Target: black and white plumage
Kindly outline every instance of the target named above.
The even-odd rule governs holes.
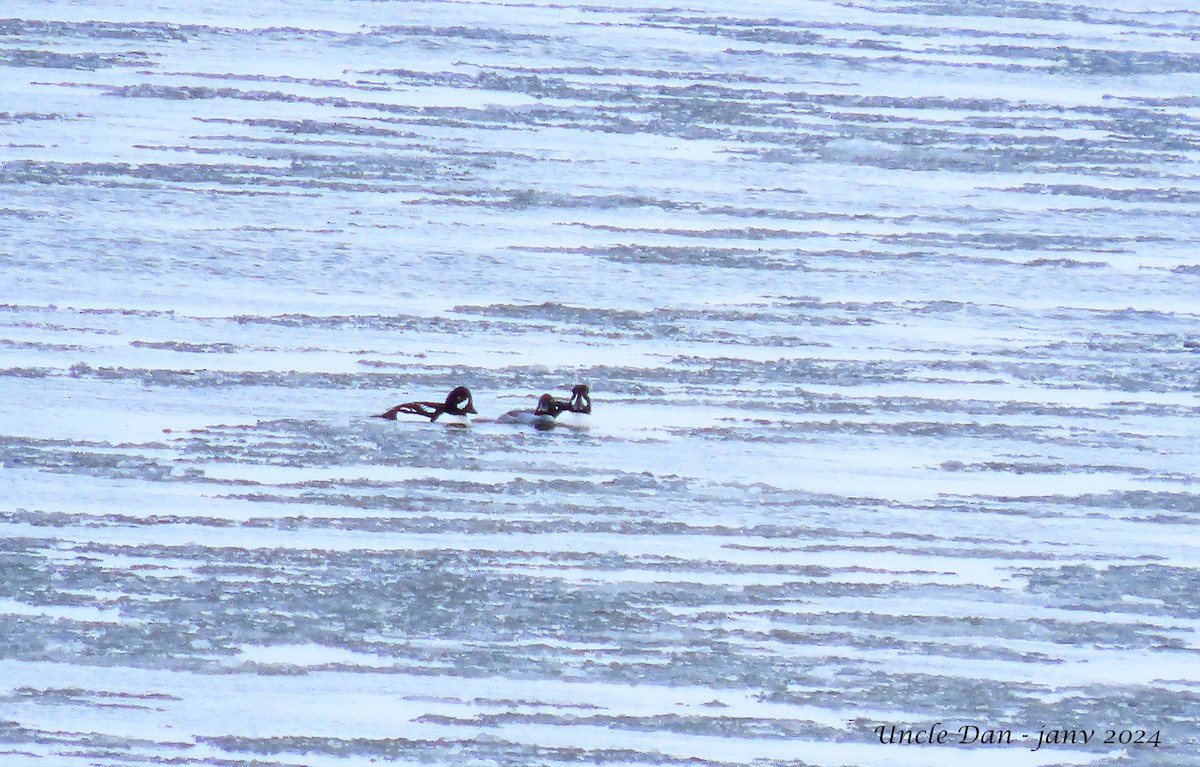
[[[477,414],[470,390],[464,386],[458,386],[450,392],[444,403],[417,401],[403,403],[375,416],[386,420],[396,420],[398,414],[406,414],[424,417],[433,422],[444,416],[443,423],[450,425],[467,425],[469,421],[469,414]]]
[[[547,393],[540,396],[534,411],[519,409],[510,411],[497,418],[497,423],[514,423],[530,425],[539,430],[550,430],[556,425],[556,416],[566,408],[566,404]]]
[[[570,398],[565,401],[555,400],[562,409],[556,418],[556,423],[561,426],[578,430],[587,430],[591,428],[592,422],[592,401],[589,387],[585,384],[577,384],[572,389]]]
[[[497,423],[514,423],[533,426],[539,430],[549,430],[559,426],[580,430],[590,429],[592,404],[589,387],[583,384],[577,384],[572,389],[570,397],[566,399],[556,397],[548,393],[541,395],[534,410],[517,409],[509,411],[497,418]]]

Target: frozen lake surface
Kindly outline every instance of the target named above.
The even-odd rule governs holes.
[[[1200,12],[1176,2],[920,0],[564,5],[547,2],[94,2],[4,0],[0,33],[0,763],[7,767],[482,765],[801,765],[875,767],[1195,764],[1200,716],[1200,325]],[[491,420],[579,381],[591,384],[598,423],[591,432],[537,431]],[[456,384],[471,386],[481,421],[466,430],[368,417],[406,399],[440,399]],[[952,731],[943,745],[881,743],[890,726]],[[959,743],[962,726],[1011,734],[1011,744]]]

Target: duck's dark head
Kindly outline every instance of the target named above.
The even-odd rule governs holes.
[[[591,404],[590,391],[588,386],[584,384],[577,384],[572,388],[571,397],[568,404],[568,408],[571,412],[582,413],[591,413]]]
[[[555,399],[553,395],[546,393],[539,398],[535,411],[535,415],[543,415],[556,416],[563,410],[564,406],[561,402]]]
[[[445,412],[456,415],[462,415],[467,413],[476,414],[477,412],[473,404],[473,398],[469,389],[464,386],[459,386],[452,390],[445,400]]]

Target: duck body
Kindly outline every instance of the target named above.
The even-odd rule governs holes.
[[[446,425],[465,426],[470,422],[469,414],[477,414],[470,389],[462,385],[451,391],[444,402],[416,401],[403,403],[375,416],[387,420],[396,420],[400,413],[428,418],[431,423],[440,420]]]
[[[526,425],[530,425],[539,430],[549,430],[554,428],[556,424],[556,417],[561,411],[563,403],[547,393],[542,395],[539,399],[536,408],[532,411],[518,409],[509,411],[497,418],[497,423],[514,423]]]

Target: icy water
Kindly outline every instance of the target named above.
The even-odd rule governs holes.
[[[1172,2],[891,1],[561,5],[547,2],[87,2],[4,0],[0,9],[0,758],[4,767],[479,765],[1194,765],[1200,742],[1199,268],[1200,12]],[[597,424],[591,432],[539,432],[491,420],[579,381],[592,386]],[[481,420],[468,430],[368,417],[406,399],[440,399],[456,384],[471,386]],[[931,729],[950,732],[941,744],[885,742]]]

